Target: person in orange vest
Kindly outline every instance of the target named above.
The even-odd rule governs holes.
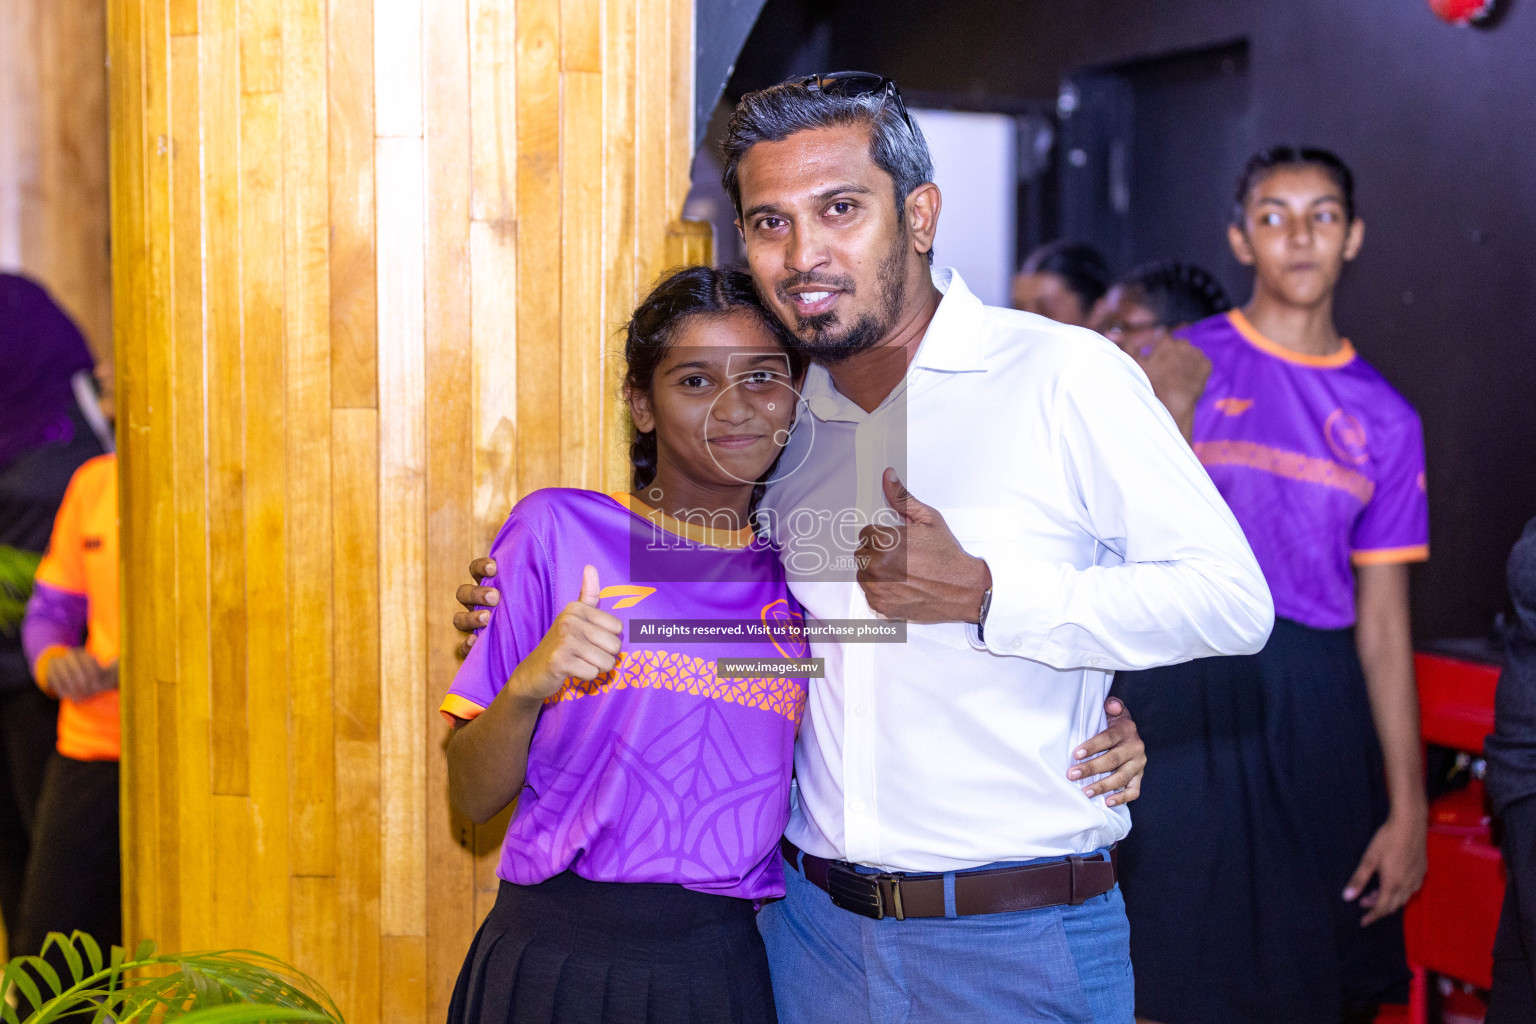
[[[116,454],[110,453],[88,460],[74,473],[56,518],[48,549],[40,563],[22,627],[23,646],[40,688],[60,700],[56,748],[45,771],[12,953],[38,954],[48,933],[84,931],[104,946],[121,942],[121,896],[119,822],[119,546]],[[104,406],[110,401],[110,374],[101,373]]]
[[[54,747],[58,705],[36,687],[21,642],[20,629],[36,572],[69,480],[81,463],[112,448],[111,429],[101,412],[90,374],[94,360],[83,334],[43,286],[24,276],[0,272],[0,407],[0,918],[12,933],[17,923],[37,807],[47,763]]]

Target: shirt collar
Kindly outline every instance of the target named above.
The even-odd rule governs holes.
[[[933,272],[934,285],[944,294],[917,352],[911,367],[946,372],[985,371],[986,363],[983,347],[983,304],[967,287],[958,271],[952,268],[941,268]]]
[[[908,371],[909,379],[913,370],[921,369],[942,372],[963,372],[986,370],[986,365],[982,342],[982,313],[985,306],[966,286],[958,271],[951,268],[941,268],[933,272],[933,282],[943,295]],[[801,393],[810,411],[821,420],[862,420],[866,413],[837,390],[825,366],[813,364],[808,370]],[[904,383],[893,390],[893,395],[903,389]]]

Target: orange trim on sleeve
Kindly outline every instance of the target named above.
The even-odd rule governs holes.
[[[451,724],[457,725],[461,721],[471,721],[484,711],[484,707],[457,694],[449,693],[445,698],[439,709],[441,715]]]
[[[39,655],[33,667],[33,676],[40,689],[49,696],[53,696],[47,685],[47,669],[49,664],[58,657],[68,652],[69,648],[61,644],[55,644],[44,649]]]
[[[1408,563],[1426,561],[1429,557],[1429,545],[1414,545],[1402,547],[1360,550],[1351,553],[1351,563],[1357,566]]]
[[[1348,339],[1341,339],[1342,344],[1339,350],[1331,354],[1321,356],[1295,352],[1269,339],[1258,331],[1240,310],[1234,309],[1227,313],[1230,322],[1243,338],[1260,351],[1290,363],[1316,368],[1337,368],[1347,365],[1355,359],[1356,353]]]

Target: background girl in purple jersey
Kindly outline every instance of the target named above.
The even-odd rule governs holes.
[[[690,644],[638,638],[642,622],[706,619],[770,625],[798,617],[777,556],[746,524],[763,478],[778,457],[794,419],[799,361],[780,344],[776,322],[758,305],[749,278],[739,272],[692,266],[663,281],[639,307],[627,329],[625,389],[635,423],[633,494],[544,489],[520,501],[493,546],[502,598],[452,686],[442,710],[458,723],[447,749],[451,799],[480,823],[518,800],[502,851],[498,900],[467,956],[450,1008],[452,1022],[772,1021],[775,1011],[753,902],[783,893],[778,841],[787,818],[794,738],[805,696],[804,679],[759,672],[740,679],[716,675],[717,657],[781,658],[803,653],[803,641],[781,635]]]
[[[1332,1024],[1373,1018],[1380,1002],[1405,995],[1406,971],[1400,909],[1424,878],[1426,820],[1409,624],[1407,563],[1428,557],[1421,427],[1412,407],[1341,338],[1333,322],[1333,296],[1344,267],[1360,251],[1365,227],[1355,211],[1351,173],[1337,156],[1322,150],[1279,147],[1254,156],[1241,179],[1229,240],[1236,257],[1255,271],[1254,295],[1243,309],[1211,317],[1182,332],[1209,363],[1209,377],[1194,409],[1191,442],[1246,533],[1273,593],[1278,620],[1266,650],[1252,657],[1212,659],[1117,678],[1115,689],[1140,715],[1150,756],[1146,792],[1121,858],[1141,1019],[1173,1024],[1235,1021]]]

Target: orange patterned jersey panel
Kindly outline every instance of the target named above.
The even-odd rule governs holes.
[[[623,651],[615,668],[590,681],[571,679],[544,703],[551,704],[629,688],[666,690],[769,711],[798,724],[806,698],[805,684],[799,679],[785,677],[769,678],[719,678],[713,661],[675,652],[655,650]]]

